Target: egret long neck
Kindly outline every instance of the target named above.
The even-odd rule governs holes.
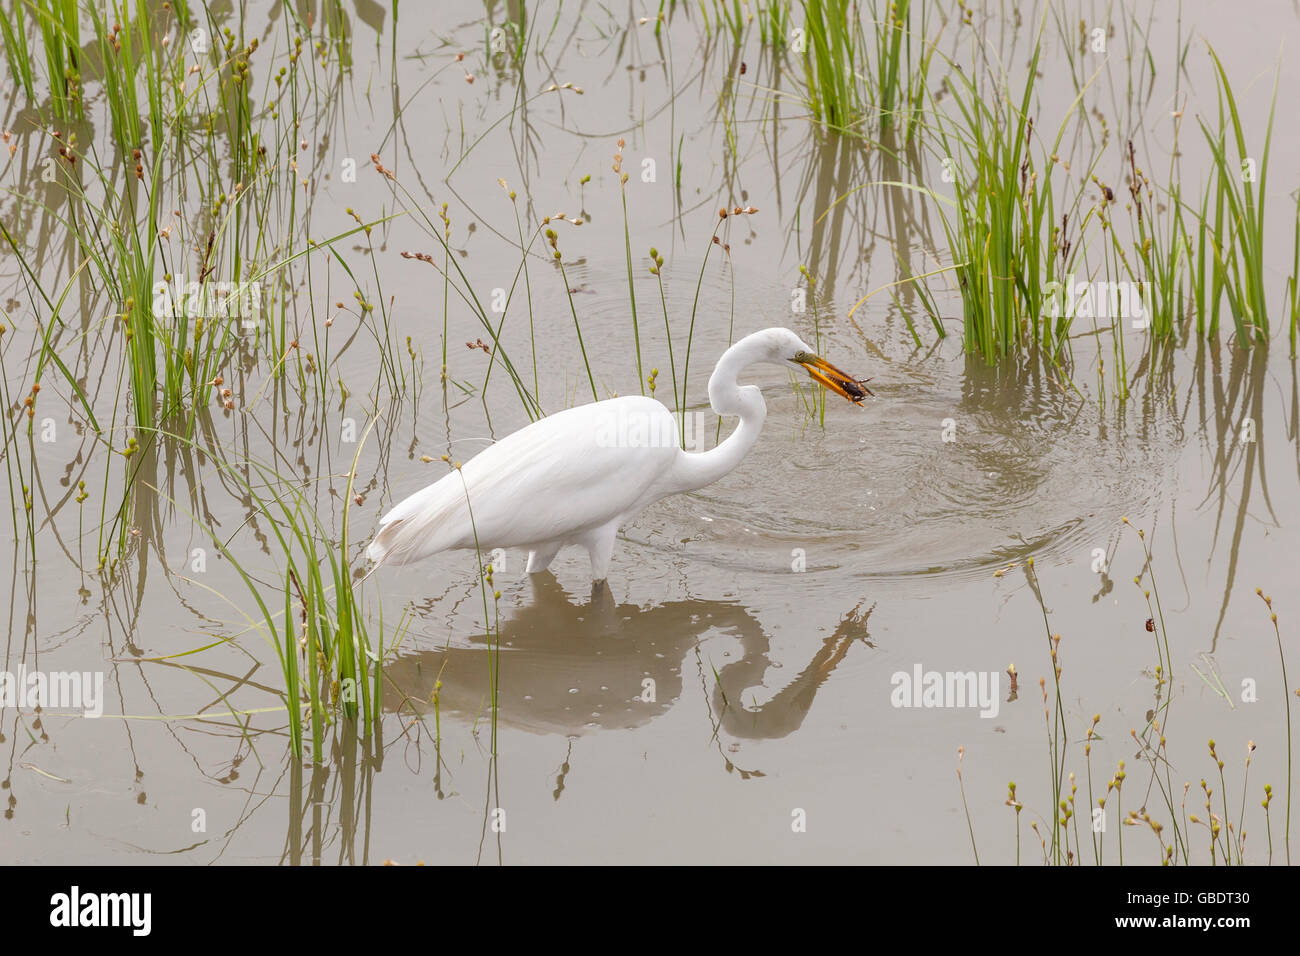
[[[717,481],[738,466],[758,439],[766,415],[766,407],[759,389],[753,386],[738,387],[737,376],[748,362],[746,357],[734,346],[723,355],[710,379],[708,389],[712,408],[720,416],[740,416],[739,426],[719,445],[706,452],[682,454],[674,474],[674,491],[695,490]]]

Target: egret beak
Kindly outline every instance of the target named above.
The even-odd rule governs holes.
[[[866,380],[855,379],[819,356],[801,352],[793,361],[803,366],[812,378],[824,387],[856,404],[861,404],[865,397],[874,394],[865,384]]]

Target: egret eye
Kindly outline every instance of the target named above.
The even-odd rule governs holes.
[[[808,360],[808,356],[806,352],[799,350],[791,360],[793,362],[802,364]]]

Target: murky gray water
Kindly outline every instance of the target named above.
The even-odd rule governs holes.
[[[1282,332],[1267,351],[1188,341],[1153,357],[1143,332],[1125,331],[1131,397],[1115,400],[1110,342],[1076,327],[1074,392],[1040,368],[992,371],[962,354],[959,319],[940,343],[910,289],[857,301],[881,285],[950,263],[934,204],[909,191],[857,185],[907,177],[884,153],[814,132],[797,97],[802,69],[748,31],[739,47],[682,8],[656,40],[646,5],[540,4],[524,20],[517,5],[458,3],[347,10],[351,70],[315,60],[311,111],[301,126],[291,248],[399,213],[284,271],[287,339],[329,360],[319,380],[271,379],[266,346],[242,346],[221,369],[238,407],[209,406],[196,441],[110,455],[83,424],[68,387],[47,371],[31,439],[23,410],[50,315],[15,256],[0,254],[10,332],[2,340],[17,502],[5,560],[13,594],[3,669],[104,672],[104,717],[0,710],[1,858],[9,862],[884,862],[972,862],[957,759],[981,862],[1014,862],[1017,841],[1006,781],[1018,783],[1024,860],[1042,859],[1029,824],[1053,813],[1040,676],[1052,687],[1044,607],[1061,638],[1062,704],[1087,848],[1084,736],[1094,714],[1102,716],[1090,763],[1097,792],[1125,760],[1123,808],[1168,814],[1133,738],[1159,709],[1176,805],[1200,812],[1199,779],[1218,777],[1205,742],[1216,740],[1235,822],[1248,740],[1255,744],[1245,795],[1246,860],[1267,861],[1266,824],[1280,860],[1288,739],[1276,639],[1256,586],[1272,595],[1295,679],[1300,608],[1287,586],[1300,555],[1300,389]],[[659,248],[678,364],[717,207],[752,203],[760,213],[730,220],[702,272],[687,405],[707,415],[707,373],[730,341],[763,326],[788,325],[876,390],[863,409],[831,400],[822,423],[777,369],[753,370],[770,410],[762,439],[741,467],[715,486],[654,505],[620,534],[607,594],[590,598],[586,554],[564,551],[549,575],[529,580],[518,552],[499,562],[499,755],[493,759],[488,626],[473,555],[458,552],[374,575],[358,591],[386,649],[384,720],[370,743],[335,724],[320,765],[288,755],[282,673],[246,584],[200,526],[206,524],[283,615],[282,565],[268,515],[215,462],[256,460],[295,477],[330,535],[338,535],[356,440],[375,413],[383,415],[361,452],[348,544],[355,561],[381,513],[461,460],[529,420],[500,363],[465,344],[489,337],[467,303],[448,293],[448,384],[440,383],[444,287],[439,271],[401,252],[441,256],[438,211],[447,202],[452,251],[522,377],[548,412],[591,399],[565,278],[601,397],[638,391],[618,178],[610,167],[621,136],[644,375],[658,367],[658,398],[671,397],[668,343],[647,249]],[[76,273],[84,257],[62,222],[70,203],[39,176],[45,147],[21,94],[9,89],[3,121],[21,147],[0,170],[0,211],[52,299],[69,289],[58,347],[120,451],[126,431],[121,343],[103,317],[121,309]],[[1124,62],[1122,15],[1109,62],[1083,102],[1163,169],[1172,143],[1170,112],[1214,109],[1203,41],[1193,38],[1183,77],[1175,76],[1177,8],[1138,10],[1156,64],[1155,80]],[[1222,2],[1184,5],[1180,35],[1210,34],[1235,84],[1249,129],[1263,130],[1275,65],[1282,91],[1297,88],[1297,65],[1277,53],[1300,40],[1293,6],[1261,3],[1250,21]],[[895,707],[892,675],[916,669],[999,674],[997,709]],[[1297,129],[1283,99],[1274,130],[1269,274],[1279,295],[1290,266]],[[487,304],[517,281],[517,214],[526,234],[547,215],[582,216],[582,228],[558,224],[564,278],[539,240],[503,317]],[[256,6],[242,22],[262,84],[287,54],[283,8]],[[1037,114],[1054,129],[1076,96],[1050,24]],[[101,521],[111,528],[127,470],[136,478],[124,557],[98,573]],[[987,27],[1014,69],[1023,69],[1030,28]],[[1147,632],[1148,605],[1133,577],[1155,571],[1165,633]],[[1183,127],[1184,181],[1200,189],[1204,145]],[[1127,827],[1125,861],[1159,861],[1151,833]],[[522,21],[528,38],[522,63],[488,48]],[[818,277],[813,309],[791,313],[801,264]],[[1104,8],[1063,4],[1062,22],[1106,23]],[[1156,690],[1157,637],[1173,650],[1173,681]],[[407,382],[378,371],[385,339]],[[960,299],[934,280],[945,314],[960,317]],[[34,536],[23,523],[21,485],[32,488]],[[950,55],[970,46],[954,22],[945,34]],[[1193,860],[1208,859],[1208,838],[1191,826]],[[94,119],[77,136],[114,149]],[[1266,781],[1276,793],[1269,824],[1258,807]],[[241,32],[237,14],[214,6],[215,22]],[[1116,183],[1123,169],[1113,148],[1101,170]],[[915,348],[901,310],[911,313],[925,346]],[[43,416],[55,418],[55,440],[41,441]],[[372,168],[376,152],[401,189]],[[358,316],[355,288],[376,308]],[[1025,577],[1031,556],[1042,603]],[[1154,550],[1149,570],[1135,526]]]

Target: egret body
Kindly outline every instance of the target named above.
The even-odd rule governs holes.
[[[759,387],[738,385],[739,374],[754,363],[803,366],[817,382],[858,404],[870,391],[823,359],[790,330],[771,328],[750,334],[730,347],[718,362],[707,386],[711,407],[720,416],[738,416],[740,425],[720,444],[707,452],[687,453],[677,443],[678,419],[658,400],[640,396],[619,397],[567,409],[538,420],[490,446],[436,482],[398,503],[383,517],[366,554],[377,566],[406,564],[451,549],[527,548],[529,573],[546,570],[562,546],[579,545],[589,553],[593,582],[606,579],[618,528],[649,505],[669,495],[707,487],[737,467],[758,438],[767,410]]]

